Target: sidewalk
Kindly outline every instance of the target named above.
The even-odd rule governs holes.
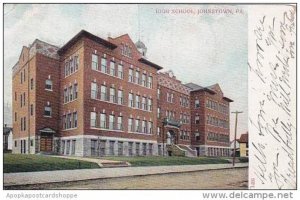
[[[4,173],[4,186],[11,186],[22,185],[37,184],[75,181],[96,179],[111,178],[121,177],[136,176],[152,175],[156,174],[177,173],[198,171],[223,169],[232,168],[232,164],[207,164],[203,165],[192,165],[170,166],[160,166],[138,167],[112,168],[89,169],[67,170],[50,171],[32,172],[8,173]],[[248,167],[248,163],[237,163],[235,168]]]
[[[126,167],[131,166],[130,163],[123,161],[118,161],[108,160],[93,158],[84,157],[66,156],[55,156],[51,155],[51,157],[63,158],[68,159],[78,160],[82,161],[93,162],[97,164],[101,167],[112,167],[110,166],[119,167]]]

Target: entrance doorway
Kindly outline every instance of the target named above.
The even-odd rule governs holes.
[[[53,142],[53,137],[52,133],[51,135],[48,133],[43,133],[42,131],[40,139],[40,151],[43,152],[52,152]]]

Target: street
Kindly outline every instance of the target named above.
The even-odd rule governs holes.
[[[248,172],[248,168],[238,168],[236,169],[210,170],[194,172],[176,173],[157,175],[138,176],[132,177],[113,178],[81,181],[70,182],[66,183],[54,183],[35,185],[7,187],[7,189],[72,189],[247,189]]]

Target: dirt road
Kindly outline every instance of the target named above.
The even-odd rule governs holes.
[[[177,173],[158,175],[139,176],[133,177],[113,178],[109,179],[105,179],[82,181],[73,182],[65,183],[57,183],[37,185],[32,185],[24,186],[16,188],[6,188],[9,189],[247,189],[248,172],[248,168],[242,168],[238,169],[214,170],[205,171],[182,173]]]

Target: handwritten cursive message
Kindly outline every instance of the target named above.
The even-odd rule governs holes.
[[[248,17],[248,56],[249,98],[249,156],[249,187],[255,189],[296,189],[296,5],[260,5],[258,6],[249,8]]]

